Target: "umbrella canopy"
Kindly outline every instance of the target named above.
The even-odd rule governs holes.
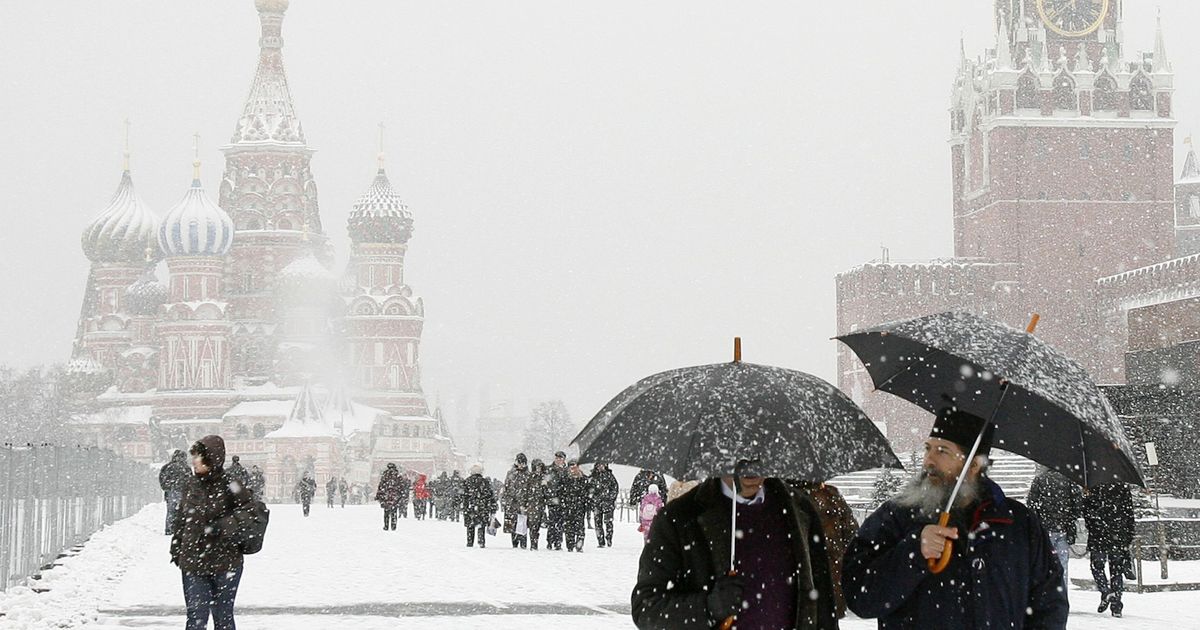
[[[897,395],[932,412],[951,406],[983,418],[994,418],[994,446],[1024,456],[1056,470],[1086,487],[1118,480],[1145,486],[1126,435],[1112,408],[1082,366],[1058,352],[1035,336],[969,313],[949,312],[887,324],[839,337],[861,359],[877,389]]]
[[[734,474],[734,467],[740,459],[754,462],[750,472],[763,476],[821,481],[845,473],[879,467],[903,468],[882,434],[853,401],[829,383],[803,372],[749,363],[735,362],[677,369],[649,376],[617,395],[584,428],[572,443],[580,446],[582,462],[605,461],[660,471],[679,479],[697,479]]]

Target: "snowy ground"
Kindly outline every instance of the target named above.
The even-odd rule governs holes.
[[[628,617],[629,597],[642,540],[632,524],[618,524],[615,549],[596,549],[591,538],[584,553],[516,551],[494,538],[487,549],[466,549],[462,526],[445,522],[401,520],[397,532],[382,532],[378,507],[356,506],[331,510],[319,505],[306,520],[295,505],[274,506],[266,549],[249,559],[238,598],[238,626],[243,630],[293,629],[379,630],[403,627],[504,630],[564,626],[585,630],[633,627]],[[161,534],[163,505],[158,504],[95,535],[78,555],[66,558],[40,581],[46,594],[17,587],[0,596],[0,628],[26,630],[59,628],[176,630],[184,625],[179,572],[168,561],[166,537]],[[1126,594],[1126,617],[1121,621],[1095,612],[1096,593],[1072,589],[1072,628],[1200,628],[1200,592]],[[841,627],[856,630],[876,627],[874,621],[844,620]],[[1086,572],[1086,561],[1076,560],[1071,564],[1075,576]],[[1181,573],[1195,573],[1192,563],[1173,563]]]

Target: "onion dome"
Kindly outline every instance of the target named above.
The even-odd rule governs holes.
[[[372,184],[353,206],[348,221],[348,233],[354,243],[407,243],[413,233],[413,221],[411,213],[391,186],[385,171],[381,165]]]
[[[159,258],[155,236],[158,223],[156,216],[135,192],[129,171],[125,170],[118,188],[106,206],[83,232],[81,242],[84,253],[92,262],[145,264],[147,249],[151,249],[153,259]]]
[[[159,307],[167,301],[169,296],[167,287],[158,281],[152,271],[147,271],[136,281],[126,288],[124,303],[130,315],[146,317],[154,315]]]
[[[234,225],[228,214],[209,198],[204,192],[197,173],[195,179],[182,200],[167,213],[159,229],[158,238],[159,246],[166,255],[171,257],[194,256],[224,256],[230,249],[234,233]]]

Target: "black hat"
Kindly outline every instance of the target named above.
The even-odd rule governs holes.
[[[515,459],[516,463],[520,465],[525,465],[527,462],[526,454],[522,453],[518,453]]]
[[[949,406],[939,411],[929,437],[942,439],[950,441],[960,446],[965,454],[969,453],[976,439],[983,430],[983,435],[976,455],[986,455],[990,453],[995,427],[982,418],[959,410]],[[987,430],[982,429],[987,423]]]
[[[566,453],[560,450],[555,453],[555,457],[558,458],[566,458]]]
[[[235,455],[233,456],[232,457],[232,462],[237,463],[240,461],[240,456],[236,455]]]

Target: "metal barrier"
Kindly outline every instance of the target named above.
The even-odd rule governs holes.
[[[38,572],[52,563],[60,553],[83,542],[103,526],[131,515],[149,503],[161,500],[155,471],[152,467],[125,459],[110,451],[93,448],[44,445],[2,445],[0,449],[0,591]]]

